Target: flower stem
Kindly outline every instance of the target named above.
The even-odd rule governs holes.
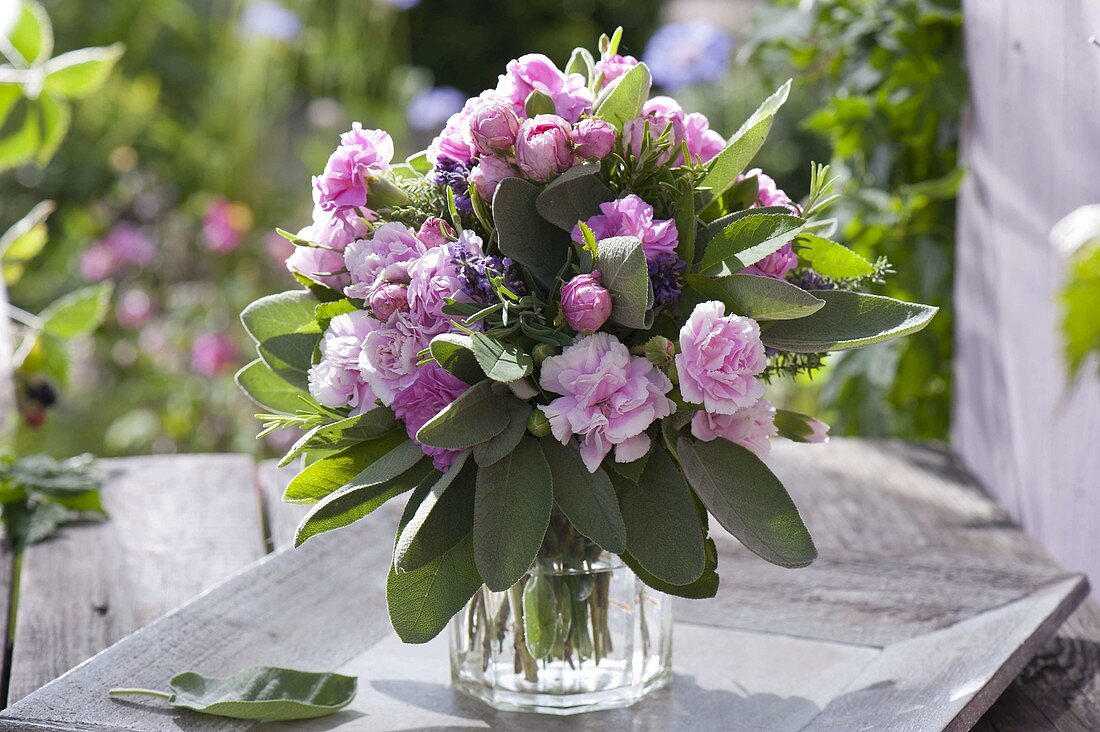
[[[168,701],[172,701],[175,695],[171,693],[157,690],[134,688],[116,688],[108,691],[108,696],[115,697],[125,695],[139,695],[155,697],[164,699]]]

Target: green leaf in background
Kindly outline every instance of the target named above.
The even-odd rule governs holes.
[[[747,449],[721,438],[707,443],[684,437],[678,441],[678,452],[683,470],[696,494],[717,521],[751,551],[771,563],[790,568],[808,566],[817,556],[816,548],[792,500],[782,484],[760,459]]]
[[[475,497],[473,544],[477,567],[487,586],[494,591],[502,591],[511,587],[526,573],[537,554],[548,526],[553,503],[553,490],[550,469],[537,440],[525,435],[511,454],[492,465],[478,469]]]
[[[793,83],[789,80],[764,102],[730,139],[725,149],[707,164],[707,173],[699,186],[709,189],[703,196],[703,204],[700,209],[705,208],[732,186],[763,145],[771,128],[774,116],[786,101]]]
[[[504,430],[494,437],[473,447],[473,455],[477,465],[482,466],[492,465],[513,451],[526,431],[527,421],[534,408],[530,402],[515,398],[501,397],[508,415],[508,423]]]
[[[398,573],[416,570],[440,558],[466,536],[472,529],[473,507],[477,469],[464,452],[446,473],[432,482],[432,486],[398,536],[394,554],[394,565]]]
[[[41,137],[36,156],[36,162],[41,166],[46,165],[53,157],[68,131],[71,123],[72,112],[69,105],[57,99],[56,95],[48,90],[44,90],[38,99],[41,130]]]
[[[98,91],[102,86],[116,63],[122,55],[124,48],[122,44],[117,43],[110,46],[81,49],[64,53],[45,62],[43,69],[46,75],[44,89],[67,98],[85,98]]]
[[[1064,351],[1068,372],[1072,377],[1077,375],[1091,353],[1100,353],[1100,244],[1092,244],[1082,247],[1069,263],[1066,285],[1058,297],[1062,311],[1061,326]]]
[[[293,385],[305,389],[309,387],[307,373],[312,363],[313,352],[321,338],[319,333],[300,332],[301,327],[315,323],[316,299],[306,290],[294,290],[264,297],[250,304],[241,314],[241,320],[247,332],[257,344],[260,357],[270,366],[273,372]]]
[[[595,76],[595,61],[590,51],[585,48],[579,47],[574,49],[568,62],[564,70],[566,74],[581,74],[589,85]]]
[[[94,330],[102,323],[108,312],[112,287],[111,283],[101,283],[72,292],[55,301],[40,314],[43,332],[51,336],[63,339],[68,339],[88,334]]]
[[[390,499],[414,488],[431,473],[435,472],[430,461],[423,457],[417,464],[399,475],[385,481],[363,485],[352,485],[319,501],[303,519],[295,534],[295,547],[300,546],[309,539],[320,534],[347,526],[369,515]]]
[[[775,424],[780,436],[793,441],[803,443],[823,441],[828,428],[824,423],[811,416],[788,410],[778,409],[775,416]]]
[[[390,619],[396,633],[404,643],[426,643],[438,635],[457,612],[462,609],[483,584],[475,562],[471,535],[467,534],[456,546],[428,565],[409,572],[397,573],[392,565],[389,570],[386,589]]]
[[[714,235],[707,244],[698,267],[702,274],[719,277],[735,274],[775,252],[792,239],[807,224],[803,219],[789,214],[771,214],[755,213],[738,218]]]
[[[631,328],[646,329],[652,326],[652,315],[649,311],[653,303],[653,292],[648,273],[648,269],[641,241],[634,237],[612,237],[597,242],[598,249],[596,265],[601,274],[603,287],[610,292],[612,300],[611,322]]]
[[[651,74],[645,63],[639,63],[615,82],[596,105],[592,115],[611,123],[620,133],[627,122],[638,117],[646,100],[648,99],[651,85]]]
[[[470,447],[486,441],[501,433],[508,426],[509,417],[504,400],[492,390],[492,382],[487,380],[474,385],[422,426],[417,433],[417,439],[424,444],[449,449],[461,449]]]
[[[819,274],[830,279],[840,280],[861,278],[873,274],[875,270],[873,265],[857,253],[836,242],[820,236],[803,233],[796,238],[797,253],[801,262],[811,267]]]
[[[761,276],[737,274],[714,279],[696,275],[689,275],[685,278],[687,285],[708,300],[720,300],[731,313],[759,320],[785,320],[805,317],[817,311],[824,305],[824,301],[788,282]]]
[[[810,316],[796,320],[775,322],[768,325],[761,335],[765,345],[791,352],[815,353],[851,349],[908,335],[924,328],[937,312],[938,308],[916,303],[905,302],[886,297],[841,290],[811,291],[813,295],[825,301],[825,306]]]
[[[517,381],[531,374],[534,364],[532,357],[517,345],[504,343],[483,333],[476,332],[471,335],[471,347],[479,365],[487,377],[495,381],[506,383]]]
[[[283,500],[290,503],[313,503],[362,478],[364,472],[372,469],[377,478],[366,483],[381,482],[400,474],[414,465],[423,456],[418,447],[408,439],[403,430],[395,430],[377,439],[357,444],[339,452],[312,463],[294,477],[285,489]]]
[[[333,673],[316,673],[284,668],[259,666],[249,668],[227,677],[208,677],[192,672],[184,672],[173,677],[169,683],[170,692],[141,689],[114,688],[108,692],[111,697],[141,695],[162,698],[174,707],[227,718],[266,721],[288,721],[318,718],[332,714],[346,707],[356,696],[357,678]]]
[[[484,374],[474,355],[473,346],[470,336],[459,333],[445,333],[433,337],[430,344],[430,353],[439,365],[463,381],[469,384],[474,384],[483,379]]]
[[[600,213],[599,204],[615,199],[614,193],[598,178],[602,166],[598,161],[576,165],[565,172],[546,186],[536,199],[536,208],[542,217],[567,232],[571,232],[578,222]]]
[[[316,426],[305,433],[291,448],[278,463],[278,467],[284,467],[296,457],[307,450],[341,450],[358,443],[373,440],[401,427],[388,407],[376,407],[368,411],[333,423]]]
[[[545,286],[549,286],[565,264],[571,244],[568,234],[538,215],[537,200],[541,190],[538,186],[517,177],[503,179],[498,186],[492,201],[492,211],[501,253],[515,260],[531,271],[535,278]]]
[[[293,414],[310,404],[317,406],[308,392],[278,377],[262,359],[256,359],[240,369],[235,376],[235,381],[245,394],[256,404],[273,412],[284,414]]]
[[[662,447],[655,446],[641,480],[636,483],[625,478],[612,478],[617,490],[626,532],[626,550],[641,567],[660,580],[673,585],[687,585],[701,578],[706,562],[704,540],[691,494],[672,458]]]
[[[700,578],[691,583],[684,585],[675,585],[662,581],[648,572],[627,552],[620,556],[626,565],[632,569],[646,585],[664,593],[688,599],[708,599],[716,596],[719,587],[720,579],[717,573],[718,560],[717,549],[714,540],[708,537],[705,541],[705,553],[706,557],[704,570]]]
[[[14,27],[8,32],[6,40],[25,62],[23,66],[29,66],[43,61],[49,57],[53,50],[54,39],[52,26],[45,10],[40,3],[29,0],[15,0],[21,7]]]
[[[0,120],[0,172],[30,161],[34,157],[41,144],[41,126],[39,106],[36,101],[18,98],[5,120]]]
[[[0,238],[0,267],[2,267],[3,282],[9,286],[15,284],[22,276],[28,263],[40,253],[47,242],[48,234],[46,220],[56,207],[53,201],[43,201],[34,206],[31,211],[7,230]],[[0,111],[0,120],[4,116]]]
[[[532,656],[537,659],[543,659],[549,656],[553,648],[555,639],[559,632],[559,625],[562,619],[558,609],[557,597],[550,576],[536,572],[528,577],[523,590],[522,601],[525,643]]]
[[[626,549],[626,529],[613,486],[607,475],[601,468],[590,474],[582,460],[575,444],[563,445],[551,436],[539,440],[552,475],[554,499],[560,509],[579,532],[609,552],[620,554]]]

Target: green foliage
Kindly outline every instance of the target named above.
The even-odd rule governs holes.
[[[736,273],[775,252],[802,230],[806,224],[805,220],[789,214],[751,213],[740,216],[714,233],[707,243],[698,266],[701,273],[711,276],[720,277]]]
[[[802,318],[817,312],[824,305],[824,301],[802,289],[785,281],[752,275],[736,274],[713,279],[697,275],[687,275],[686,284],[706,299],[714,299],[723,302],[729,311],[758,320],[784,320]]]
[[[554,590],[552,578],[542,573],[535,572],[529,576],[523,589],[522,602],[524,629],[524,639],[528,649],[534,658],[541,659],[548,657],[553,649],[555,639],[560,631],[559,627],[562,617],[558,603],[558,595]]]
[[[1062,329],[1064,337],[1067,365],[1071,374],[1077,375],[1089,354],[1100,354],[1100,320],[1097,316],[1100,311],[1100,246],[1095,246],[1082,253],[1072,262],[1066,285],[1060,296],[1063,309]]]
[[[777,321],[763,329],[762,338],[765,344],[784,351],[807,353],[848,350],[902,337],[916,332],[927,326],[937,312],[936,308],[917,303],[903,302],[886,297],[841,290],[817,290],[812,293],[825,302],[824,306],[811,315],[797,320]]]
[[[492,381],[485,380],[467,390],[421,427],[417,434],[417,439],[424,444],[450,449],[469,448],[489,440],[502,432],[508,426],[509,416],[504,404],[503,397],[495,392]]]
[[[537,204],[541,191],[539,186],[519,178],[506,178],[500,182],[493,197],[492,208],[500,251],[523,265],[544,285],[550,285],[565,264],[571,247],[568,234],[539,215]]]
[[[547,185],[536,199],[536,208],[540,216],[563,230],[571,232],[577,223],[599,213],[599,204],[615,199],[614,195],[598,176],[601,170],[601,165],[598,161],[574,166]]]
[[[49,336],[61,339],[69,339],[88,334],[100,326],[106,317],[113,287],[108,282],[84,288],[69,294],[54,302],[39,315],[42,333]]]
[[[398,573],[417,570],[439,559],[460,542],[472,530],[474,493],[477,470],[473,463],[468,464],[468,453],[464,453],[456,459],[451,468],[439,478],[431,474],[425,479],[431,487],[397,537],[394,554],[394,567]]]
[[[86,456],[60,461],[41,455],[17,458],[7,453],[0,453],[0,515],[7,535],[17,549],[49,538],[60,525],[81,515],[106,516],[99,493],[102,480],[90,458]]]
[[[539,440],[552,474],[554,502],[579,532],[606,550],[620,555],[626,549],[626,529],[613,486],[606,473],[600,468],[591,474],[582,461],[576,444],[563,445],[552,437]]]
[[[643,105],[649,97],[651,82],[651,74],[645,63],[639,63],[608,88],[608,93],[597,100],[593,113],[594,117],[605,120],[614,126],[616,130],[621,132],[625,124],[639,116]]]
[[[631,328],[650,328],[653,322],[652,308],[654,297],[652,286],[649,279],[647,265],[641,241],[634,237],[612,237],[597,242],[596,268],[600,271],[602,285],[611,294],[612,306],[610,321]]]
[[[194,672],[179,673],[169,681],[170,692],[142,689],[111,689],[109,696],[145,695],[164,699],[175,708],[235,719],[270,721],[288,721],[310,719],[326,716],[341,710],[354,700],[357,688],[357,678],[333,673],[316,673],[284,668],[259,666],[248,668],[227,677],[206,677]]]

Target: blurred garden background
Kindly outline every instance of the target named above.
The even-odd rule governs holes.
[[[837,213],[838,238],[872,260],[885,256],[898,272],[876,286],[882,293],[944,308],[929,328],[913,337],[831,359],[791,406],[830,420],[834,434],[946,439],[951,408],[952,273],[959,128],[967,87],[962,61],[962,19],[958,0],[533,0],[420,0],[45,0],[33,13],[42,36],[30,51],[44,58],[92,46],[118,62],[102,81],[27,98],[0,74],[0,232],[21,221],[5,240],[2,271],[20,326],[16,357],[20,414],[16,451],[112,456],[156,452],[232,451],[273,454],[297,436],[273,434],[258,444],[255,410],[233,384],[233,373],[252,358],[236,314],[254,298],[294,286],[283,264],[291,246],[274,228],[296,231],[310,220],[309,181],[353,120],[392,132],[401,157],[423,148],[466,97],[492,85],[508,60],[533,49],[564,63],[574,45],[592,46],[601,32],[624,26],[623,51],[652,63],[656,84],[711,119],[712,128],[728,135],[788,76],[797,84],[756,162],[797,200],[807,192],[810,160],[832,163],[847,193]],[[76,292],[90,315],[79,327],[42,328],[41,311]],[[25,22],[26,3],[0,0],[0,36],[15,38]],[[5,41],[4,56],[21,51]]]

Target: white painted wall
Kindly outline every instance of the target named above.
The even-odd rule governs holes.
[[[1100,0],[964,0],[966,40],[972,87],[972,112],[965,138],[964,160],[969,173],[961,193],[955,288],[957,315],[953,444],[969,468],[1022,525],[1067,567],[1088,572],[1095,587],[1100,587],[1100,383],[1089,369],[1075,389],[1067,385],[1060,349],[1056,295],[1064,276],[1065,263],[1048,238],[1054,223],[1080,205],[1100,202],[1100,49],[1088,43],[1089,35],[1100,35]]]

